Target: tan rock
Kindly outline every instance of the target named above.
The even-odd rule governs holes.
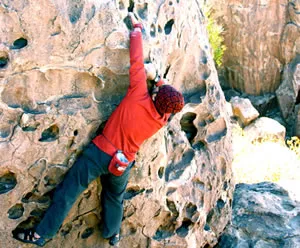
[[[136,165],[132,170],[124,202],[124,218],[121,231],[123,238],[119,247],[195,247],[214,246],[230,218],[234,184],[231,168],[231,133],[225,99],[219,84],[215,67],[210,52],[199,1],[167,1],[162,3],[147,0],[135,1],[122,1],[70,0],[12,1],[4,0],[0,12],[0,55],[7,60],[5,66],[0,68],[0,153],[0,189],[4,189],[0,195],[0,242],[8,248],[20,246],[19,242],[13,239],[11,233],[17,227],[28,227],[39,221],[43,212],[50,204],[50,191],[55,188],[85,146],[94,137],[99,126],[105,122],[126,93],[129,81],[129,53],[128,49],[129,37],[127,14],[130,6],[144,26],[144,52],[145,62],[151,62],[161,75],[165,76],[169,83],[183,92],[187,103],[183,111],[174,116],[166,126],[144,143],[136,159]],[[45,247],[108,247],[107,241],[101,238],[101,213],[100,201],[101,183],[96,179],[77,200],[59,232]]]
[[[275,139],[283,141],[285,140],[286,128],[283,126],[278,122],[270,118],[266,117],[261,117],[256,120],[252,123],[246,127],[244,129],[245,134],[248,138],[249,140],[253,141],[270,140]]]
[[[254,120],[259,116],[259,112],[254,108],[249,99],[237,97],[232,97],[234,98],[231,98],[230,102],[232,106],[233,114],[234,116],[238,117],[241,122],[243,126],[247,126],[248,124]]]

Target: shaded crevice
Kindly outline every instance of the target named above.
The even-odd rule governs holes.
[[[3,51],[1,51],[0,54],[0,69],[5,68],[7,66],[9,59],[8,53],[7,53]]]
[[[23,216],[24,210],[24,209],[23,205],[19,203],[20,204],[17,204],[12,207],[8,210],[8,218],[13,219],[17,219]]]
[[[193,204],[190,202],[186,207],[186,216],[190,219],[194,218],[193,217],[197,212],[197,206]]]
[[[59,129],[57,125],[55,124],[51,126],[42,132],[41,137],[39,140],[41,142],[50,142],[58,139],[59,135]]]
[[[175,192],[176,192],[177,188],[176,188],[171,187],[167,189],[166,195],[168,196]]]
[[[195,187],[200,190],[203,191],[205,190],[205,186],[204,182],[203,182],[198,179],[194,179],[193,182],[194,187]]]
[[[164,171],[164,167],[160,167],[158,171],[158,175],[160,179],[163,178]]]
[[[217,202],[217,209],[220,210],[224,208],[225,204],[225,202],[221,199],[220,198]]]
[[[165,174],[165,180],[168,181],[179,179],[187,167],[189,167],[191,162],[194,157],[195,152],[191,148],[184,153],[182,155],[182,160],[175,164],[172,164],[172,163],[166,167]]]
[[[51,199],[49,195],[48,194],[41,196],[38,195],[31,192],[26,193],[22,198],[21,201],[24,203],[28,203],[33,202],[43,204],[50,205]]]
[[[11,49],[21,49],[27,46],[28,44],[28,43],[27,39],[26,39],[22,37],[21,37],[17,39],[13,42]]]
[[[136,196],[144,192],[146,190],[143,188],[141,189],[137,186],[129,188],[128,188],[125,193],[124,196],[124,200],[128,200],[131,199]]]
[[[297,95],[295,105],[299,104],[300,102],[300,90],[299,90]]]
[[[163,76],[163,78],[167,78],[167,75],[170,69],[171,65],[168,65]]]
[[[181,237],[186,237],[188,235],[189,231],[193,225],[193,222],[191,220],[187,219],[186,219],[182,221],[182,225],[176,230],[176,234]]]
[[[89,227],[87,228],[82,232],[81,237],[82,239],[86,239],[90,237],[94,232],[94,228],[93,227]]]
[[[81,0],[72,0],[74,1],[70,1],[69,12],[69,19],[72,24],[75,24],[81,17],[81,16],[83,9],[83,2],[82,4]]]
[[[119,1],[119,8],[120,10],[124,10],[125,9],[125,5],[124,5],[123,1]]]
[[[140,18],[144,20],[147,20],[148,14],[148,3],[144,3],[142,8],[137,8],[137,12]]]
[[[180,121],[181,129],[181,130],[185,132],[188,139],[191,144],[193,140],[197,133],[197,129],[193,122],[195,119],[197,115],[195,113],[191,112],[186,112],[182,117]]]
[[[175,227],[175,225],[171,223],[167,223],[166,225],[161,225],[157,230],[155,234],[152,238],[155,240],[160,241],[164,239],[168,238],[174,235]]]
[[[156,37],[156,28],[154,24],[151,24],[150,29],[150,35],[152,38]]]
[[[179,214],[179,213],[174,202],[175,201],[168,200],[167,198],[166,202],[168,209],[171,211],[172,215],[172,219],[175,220],[178,218]]]
[[[169,20],[166,24],[165,23],[164,30],[165,34],[168,35],[171,33],[173,25],[174,25],[174,19]]]
[[[204,141],[198,140],[200,141],[198,141],[194,143],[193,143],[192,147],[197,150],[202,150],[206,148],[206,142]]]
[[[15,174],[11,172],[9,172],[0,176],[0,194],[3,194],[8,192],[12,190],[16,186],[17,182]]]

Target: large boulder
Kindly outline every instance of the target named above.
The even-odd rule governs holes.
[[[219,84],[211,54],[201,9],[198,1],[127,1],[66,0],[16,1],[2,0],[0,7],[0,75],[0,233],[1,247],[12,248],[22,245],[12,238],[12,231],[18,227],[28,228],[38,222],[51,201],[52,192],[85,146],[96,134],[98,127],[103,125],[125,94],[128,84],[129,53],[128,49],[129,39],[128,10],[132,10],[144,24],[144,51],[145,61],[151,61],[172,85],[184,92],[186,105],[182,111],[174,116],[164,128],[144,143],[136,159],[136,165],[132,171],[124,202],[124,217],[121,233],[123,237],[119,247],[195,247],[214,246],[231,217],[231,207],[234,184],[232,178],[231,132],[225,99]],[[108,242],[101,238],[101,210],[99,196],[102,184],[96,179],[77,200],[58,235],[44,247],[108,247]]]
[[[300,210],[299,197],[297,201],[291,199],[288,192],[277,184],[266,182],[256,184],[238,184],[235,189],[233,207],[233,214],[232,225],[228,227],[222,236],[219,243],[216,247],[225,248],[247,247],[264,248],[281,248],[300,247]],[[299,188],[299,183],[294,186]]]

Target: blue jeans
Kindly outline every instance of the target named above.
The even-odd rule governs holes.
[[[102,235],[104,238],[108,238],[118,233],[119,233],[123,214],[123,198],[127,184],[130,170],[132,163],[128,166],[123,175],[119,177],[115,176],[108,171],[108,165],[112,157],[102,151],[94,144],[90,143],[81,156],[77,160],[67,173],[63,181],[56,188],[52,202],[41,221],[37,227],[36,232],[44,238],[52,238],[58,231],[62,223],[68,214],[74,203],[78,197],[88,186],[92,181],[101,176],[102,188],[102,192],[103,226]]]

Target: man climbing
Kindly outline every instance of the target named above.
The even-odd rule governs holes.
[[[120,104],[112,114],[104,128],[103,133],[99,135],[91,142],[68,172],[63,180],[57,187],[55,191],[52,203],[45,214],[43,218],[36,228],[27,230],[15,230],[14,237],[19,240],[26,243],[32,243],[42,247],[45,244],[47,239],[51,239],[57,232],[66,216],[79,195],[84,191],[93,180],[101,176],[102,190],[103,227],[102,236],[108,240],[111,245],[115,245],[120,239],[119,235],[123,212],[123,198],[128,180],[130,170],[133,165],[136,153],[143,142],[154,134],[167,123],[169,116],[173,113],[180,112],[184,104],[183,96],[171,86],[162,84],[164,82],[149,69],[145,71],[143,59],[142,36],[142,25],[138,22],[133,13],[129,13],[133,28],[130,34],[130,67],[129,74],[130,84],[125,97]],[[148,92],[147,85],[147,75],[148,79],[155,80],[158,91],[154,100]]]

